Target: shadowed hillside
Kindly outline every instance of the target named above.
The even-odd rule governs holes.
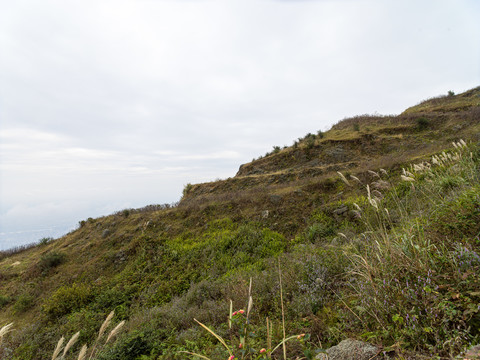
[[[211,359],[241,358],[246,359],[284,358],[283,341],[288,359],[303,358],[312,359],[320,352],[347,338],[361,339],[378,347],[377,358],[449,358],[480,342],[480,178],[480,87],[461,94],[428,99],[396,116],[359,116],[338,122],[329,131],[306,135],[289,147],[278,149],[242,166],[234,178],[186,186],[179,204],[122,210],[109,216],[81,221],[78,229],[58,239],[44,239],[34,246],[0,253],[0,327],[13,322],[12,329],[3,338],[0,331],[0,359],[50,359],[59,339],[79,332],[77,342],[64,354],[66,359],[77,359],[82,345],[87,343],[94,359],[193,359],[195,353]],[[127,321],[111,341],[96,340],[103,321],[113,309],[115,313],[109,331],[122,320]]]

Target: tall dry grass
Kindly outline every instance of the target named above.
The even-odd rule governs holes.
[[[283,295],[283,290],[280,260],[278,260],[278,271],[282,321],[282,339],[276,346],[272,347],[272,322],[266,317],[266,338],[263,342],[264,347],[258,349],[258,344],[249,343],[254,339],[250,339],[250,329],[252,326],[250,316],[253,307],[252,286],[252,278],[250,281],[248,290],[246,312],[242,309],[233,312],[232,303],[230,300],[230,310],[227,321],[230,331],[237,324],[237,334],[229,340],[225,339],[212,329],[196,319],[194,319],[201,327],[216,338],[225,349],[228,355],[228,360],[239,359],[245,360],[262,359],[272,359],[272,356],[282,347],[282,359],[287,360],[287,343],[291,340],[296,339],[300,341],[305,341],[305,334],[286,336],[285,313]],[[189,351],[180,351],[183,353],[199,358],[207,360],[213,360],[207,356]],[[297,357],[294,359],[301,359]]]
[[[86,344],[82,346],[76,358],[78,360],[93,360],[100,354],[103,347],[116,337],[125,323],[125,321],[119,322],[109,333],[104,342],[102,342],[106,331],[111,325],[114,314],[113,310],[102,323],[95,341],[90,350]],[[51,360],[65,360],[68,352],[76,343],[80,335],[80,331],[73,335],[65,346],[66,347],[62,347],[65,340],[64,336],[60,338],[54,350]]]
[[[452,302],[452,298],[461,298],[461,290],[455,290],[454,286],[470,289],[473,285],[465,281],[466,275],[457,276],[458,263],[459,251],[459,239],[441,240],[428,230],[435,226],[436,213],[448,199],[453,200],[470,189],[478,187],[479,171],[474,158],[472,146],[461,140],[453,143],[453,148],[431,157],[428,161],[412,164],[402,170],[400,184],[389,182],[382,171],[376,174],[377,180],[387,184],[382,192],[373,190],[372,183],[365,185],[365,203],[356,206],[367,230],[358,236],[356,251],[347,253],[353,266],[351,273],[354,279],[350,284],[358,298],[353,308],[357,317],[362,319],[362,325],[368,329],[367,336],[371,338],[404,345],[419,344],[423,349],[449,356],[459,351],[471,336],[468,323],[477,312],[475,305],[468,297],[461,303]],[[476,255],[474,247],[462,248],[462,251]],[[461,312],[468,315],[460,316]]]

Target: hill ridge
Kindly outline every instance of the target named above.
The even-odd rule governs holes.
[[[311,334],[289,342],[289,356],[313,358],[316,350],[337,344],[346,337],[361,338],[381,346],[386,353],[406,359],[458,354],[479,336],[480,227],[480,86],[461,94],[444,96],[424,101],[395,116],[358,116],[340,121],[328,131],[306,136],[285,149],[275,148],[271,153],[242,166],[233,178],[186,186],[180,203],[121,210],[108,216],[81,221],[78,229],[58,239],[43,239],[35,247],[0,253],[0,324],[14,322],[15,330],[6,335],[0,345],[0,358],[28,360],[50,358],[59,338],[80,332],[79,342],[72,349],[72,360],[83,343],[92,344],[105,317],[115,309],[115,321],[128,320],[116,342],[102,346],[96,359],[129,359],[158,360],[191,358],[181,351],[200,353],[213,360],[229,358],[228,350],[192,319],[206,324],[228,342],[228,349],[238,357],[261,359],[260,349],[267,348],[265,318],[273,320],[271,337],[277,344],[283,340],[281,320],[284,315],[288,334]],[[233,309],[247,309],[252,278],[253,310],[247,322],[239,314],[230,329],[228,319],[230,299]],[[237,328],[248,323],[254,335],[243,346],[251,351],[242,355]],[[282,287],[278,281],[279,265],[282,273]],[[280,287],[285,308],[280,307]]]

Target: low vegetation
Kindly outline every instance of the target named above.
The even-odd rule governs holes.
[[[438,113],[442,103],[436,101],[419,104],[421,110],[395,118],[363,116],[345,120],[327,131],[299,139],[294,146],[282,149],[243,167],[237,177],[207,184],[187,185],[180,204],[123,210],[110,216],[82,221],[79,229],[58,240],[40,241],[39,245],[2,254],[0,258],[0,358],[5,359],[53,359],[142,360],[183,359],[310,359],[349,336],[380,346],[382,357],[403,359],[428,358],[447,359],[480,342],[480,148],[478,106],[478,90],[469,93],[442,97],[446,109],[438,119],[427,107]],[[346,160],[346,156],[365,157],[365,162]],[[419,126],[418,118],[427,118],[427,126]],[[107,328],[115,334],[108,341]],[[457,134],[469,135],[464,141]],[[71,339],[64,347],[64,336]]]

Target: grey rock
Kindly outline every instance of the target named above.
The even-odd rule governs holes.
[[[467,350],[463,355],[457,357],[456,359],[461,359],[476,360],[480,359],[480,345],[476,345]]]
[[[317,355],[316,360],[365,360],[376,359],[380,352],[380,349],[377,347],[364,342],[352,339],[346,339],[341,342],[337,345],[330,348],[326,351],[326,355],[323,353]]]
[[[269,210],[266,210],[262,211],[262,218],[264,218],[264,219],[268,218],[269,214]]]
[[[274,204],[279,204],[281,202],[282,198],[280,195],[270,195],[270,201]]]
[[[330,163],[336,163],[348,161],[348,157],[345,150],[344,150],[343,146],[339,145],[338,146],[325,150],[325,154],[329,157]]]
[[[351,210],[349,213],[352,218],[359,219],[361,218],[361,212],[357,210]]]
[[[338,208],[333,211],[335,215],[340,215],[348,211],[348,207],[347,206],[343,206],[343,207]]]

